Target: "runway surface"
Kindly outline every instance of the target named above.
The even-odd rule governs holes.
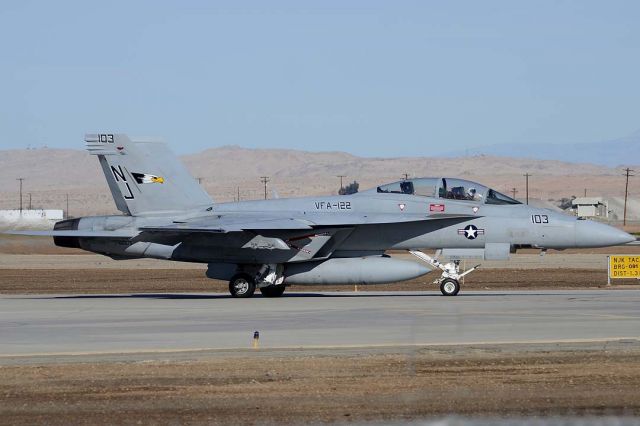
[[[155,352],[206,349],[251,348],[254,331],[260,331],[260,348],[451,344],[602,340],[640,337],[640,290],[595,290],[587,291],[465,292],[456,297],[444,297],[435,292],[293,293],[279,299],[231,299],[228,295],[216,294],[28,295],[0,296],[0,356],[87,353]]]

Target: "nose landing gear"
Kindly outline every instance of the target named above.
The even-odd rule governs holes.
[[[444,296],[454,296],[458,294],[460,290],[460,280],[461,278],[479,268],[479,264],[461,273],[459,266],[460,261],[458,260],[444,264],[441,263],[436,259],[418,250],[409,250],[410,253],[435,268],[438,268],[442,270],[442,275],[434,281],[434,284],[439,284],[441,292]]]
[[[460,290],[460,285],[458,280],[447,278],[442,281],[440,285],[440,289],[442,294],[446,296],[453,296],[457,295]]]

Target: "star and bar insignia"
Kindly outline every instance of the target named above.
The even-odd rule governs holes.
[[[485,230],[479,228],[474,225],[468,225],[463,229],[458,229],[458,235],[462,235],[466,238],[472,240],[477,238],[477,236],[485,234]]]

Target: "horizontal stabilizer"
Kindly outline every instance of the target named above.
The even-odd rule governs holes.
[[[8,231],[4,234],[18,235],[35,236],[69,237],[86,238],[92,238],[96,237],[105,238],[131,238],[137,236],[139,232],[132,230],[99,231],[83,230],[52,230],[48,231]]]

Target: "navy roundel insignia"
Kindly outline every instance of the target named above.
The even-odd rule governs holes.
[[[466,238],[470,240],[476,239],[478,235],[484,235],[484,229],[480,229],[478,228],[474,225],[470,224],[471,225],[467,225],[464,229],[458,229],[458,235],[462,235]]]

